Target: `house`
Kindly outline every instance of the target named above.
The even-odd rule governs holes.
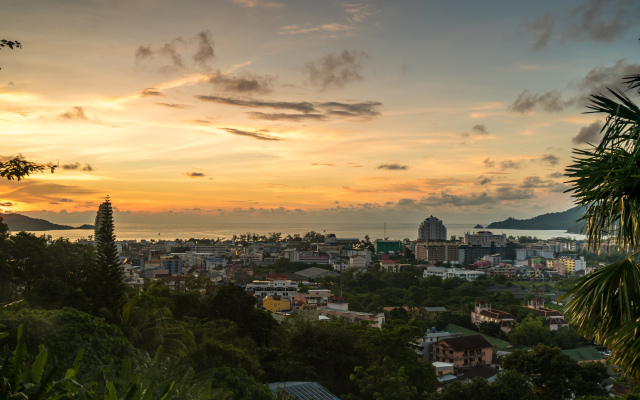
[[[558,330],[561,327],[569,325],[565,320],[563,314],[556,310],[550,309],[544,307],[544,299],[536,297],[529,301],[527,307],[532,310],[539,314],[540,316],[549,321],[549,329],[552,331]]]
[[[298,284],[294,281],[279,279],[271,281],[254,281],[246,285],[246,292],[252,292],[257,298],[277,295],[286,298],[290,298],[296,294],[298,289]]]
[[[497,323],[504,332],[508,334],[511,326],[515,323],[516,319],[512,314],[502,311],[496,309],[492,309],[491,305],[482,300],[478,300],[475,304],[475,309],[471,313],[471,322],[477,326],[478,326],[483,322],[492,322]]]
[[[455,373],[460,374],[479,364],[490,365],[493,356],[492,345],[480,335],[443,339],[436,342],[431,346],[431,357],[433,361],[442,362],[453,363]]]

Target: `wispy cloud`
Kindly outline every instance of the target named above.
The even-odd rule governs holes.
[[[245,107],[262,107],[278,109],[289,109],[305,113],[310,113],[316,110],[312,103],[306,102],[289,102],[273,101],[251,100],[244,100],[232,98],[215,96],[209,96],[195,95],[196,98],[203,101],[229,105]]]
[[[298,122],[308,120],[324,120],[328,118],[322,114],[297,114],[275,113],[248,112],[249,118],[256,119],[272,121],[287,121]]]
[[[157,103],[155,104],[160,105],[166,107],[178,109],[184,109],[193,108],[193,106],[188,105],[184,104],[170,103]]]
[[[320,32],[331,33],[333,34],[341,32],[347,32],[351,31],[355,28],[351,25],[347,25],[336,23],[329,23],[315,26],[311,26],[307,25],[306,26],[290,25],[281,27],[278,33],[283,34],[306,34]]]
[[[252,8],[275,9],[283,7],[284,5],[283,3],[278,1],[256,0],[233,0],[233,4],[234,3],[242,7],[251,9]]]
[[[284,139],[273,136],[266,134],[270,131],[266,130],[259,130],[253,132],[239,129],[231,128],[225,128],[221,127],[220,129],[225,131],[234,135],[249,137],[254,139],[266,141],[280,141]]]

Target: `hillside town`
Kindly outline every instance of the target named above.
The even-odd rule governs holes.
[[[225,240],[196,239],[117,241],[118,254],[124,266],[126,284],[140,290],[151,282],[161,282],[171,291],[199,290],[203,293],[220,285],[237,285],[256,300],[256,307],[265,310],[281,323],[293,315],[312,321],[339,319],[353,323],[364,323],[379,329],[400,316],[406,320],[412,314],[423,315],[436,326],[429,327],[421,338],[409,344],[420,358],[433,364],[442,389],[452,382],[470,382],[475,376],[493,380],[503,369],[500,361],[515,350],[527,349],[539,343],[550,344],[549,335],[569,335],[571,343],[562,351],[574,361],[607,363],[607,350],[579,340],[579,335],[570,327],[561,311],[565,300],[560,300],[566,290],[558,290],[560,282],[567,282],[593,272],[604,264],[586,264],[582,241],[563,238],[544,240],[517,238],[484,230],[466,233],[463,237],[448,237],[445,225],[437,217],[431,216],[419,224],[417,241],[405,240],[345,238],[315,232],[285,237],[278,233],[260,235],[248,233]],[[464,301],[456,304],[439,297],[408,305],[402,301],[382,299],[383,304],[363,306],[361,300],[351,305],[349,299],[353,297],[345,280],[368,276],[373,273],[411,276],[418,285],[421,280],[453,284],[458,292],[474,287],[467,296],[479,295],[470,310],[464,311]],[[525,332],[534,339],[518,340],[529,327],[538,333]],[[509,309],[504,311],[491,305],[491,298]],[[434,324],[439,315],[454,322]],[[549,332],[537,338],[540,328]],[[510,334],[515,327],[518,334]]]

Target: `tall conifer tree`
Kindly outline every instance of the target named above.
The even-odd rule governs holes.
[[[126,287],[124,281],[124,269],[119,259],[115,242],[113,212],[109,196],[107,196],[105,202],[100,206],[96,220],[96,255],[94,264],[90,276],[87,296],[92,299],[92,307],[95,313],[108,318],[116,322],[126,298]]]

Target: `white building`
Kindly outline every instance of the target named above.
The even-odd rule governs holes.
[[[470,245],[489,246],[493,242],[496,247],[505,247],[507,242],[506,234],[496,235],[489,231],[480,231],[473,234],[466,233],[464,237],[464,244]]]
[[[280,279],[270,281],[254,281],[246,285],[246,291],[253,291],[255,296],[260,297],[279,295],[283,297],[290,298],[297,294],[298,286],[295,281]]]
[[[361,255],[351,255],[349,259],[349,268],[357,269],[358,270],[362,270],[367,268],[367,262],[365,256]]]
[[[469,281],[474,281],[479,278],[484,277],[485,273],[481,271],[467,270],[460,268],[450,268],[434,266],[430,266],[424,271],[423,275],[424,277],[433,276],[439,276],[443,279],[458,278]]]
[[[447,233],[446,228],[443,224],[441,220],[431,215],[431,216],[423,221],[420,225],[418,232],[418,240],[441,241],[447,240]]]

